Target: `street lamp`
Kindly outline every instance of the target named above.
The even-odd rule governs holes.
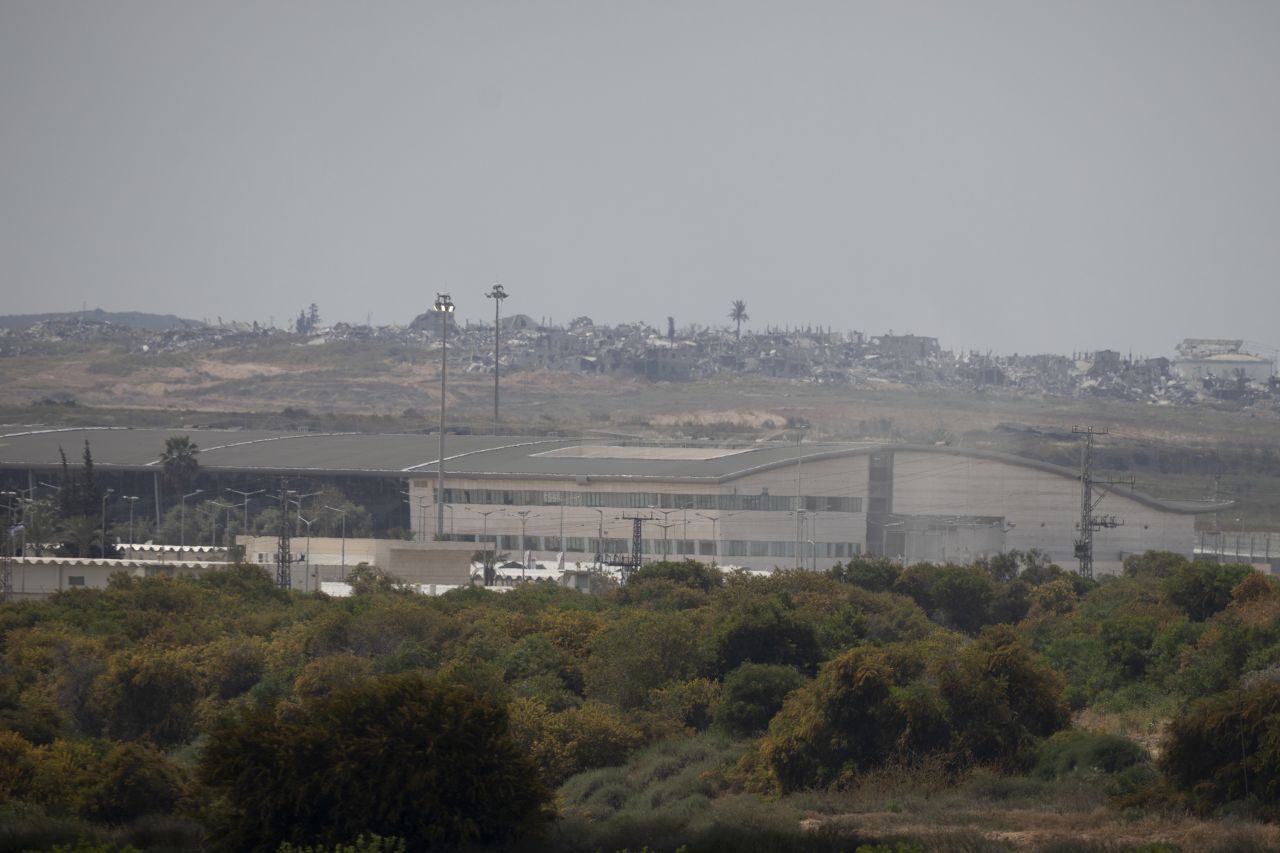
[[[345,520],[348,510],[341,509],[326,505],[325,508],[340,514],[342,523],[341,534],[341,559],[340,580],[345,580]]]
[[[441,318],[441,381],[439,437],[437,481],[437,507],[436,530],[437,534],[442,533],[444,520],[444,466],[445,446],[446,382],[448,318],[454,313],[455,306],[448,293],[438,293],[434,305]]]
[[[214,525],[214,529],[210,544],[216,548],[216,512],[218,508],[224,510],[224,535],[223,542],[224,550],[228,550],[229,524],[229,513],[235,506],[215,500],[210,500],[209,503],[215,508],[213,517]]]
[[[692,502],[682,505],[683,515],[682,521],[683,525],[681,547],[681,557],[684,558],[688,556],[686,552],[688,545],[688,510],[693,506]]]
[[[727,512],[715,514],[709,514],[696,512],[695,515],[711,522],[712,527],[713,549],[713,560],[717,563],[720,555],[719,542],[717,530],[718,522],[722,519],[730,517],[737,514],[736,512]]]
[[[599,522],[597,543],[596,552],[596,569],[602,568],[603,552],[603,530],[604,510],[592,506],[591,509],[599,514]]]
[[[486,586],[490,585],[491,577],[494,573],[492,568],[489,562],[496,562],[496,540],[492,558],[484,545],[487,539],[487,521],[489,516],[499,511],[497,510],[490,510],[482,511],[471,509],[472,512],[483,517],[482,530],[480,541],[482,545],[481,551],[482,555],[482,563],[484,567],[484,581]]]
[[[797,519],[797,533],[795,553],[796,562],[795,569],[803,569],[803,545],[805,541],[804,534],[805,523],[806,517],[809,511],[804,509],[799,509],[794,512]]]
[[[303,593],[308,592],[307,583],[311,572],[310,565],[310,549],[309,545],[311,525],[314,519],[309,520],[301,516],[299,506],[299,512],[296,517],[298,522],[306,525],[306,536],[305,545],[306,551],[305,555],[304,576],[304,584]]]
[[[525,537],[527,519],[533,514],[529,509],[515,512],[515,515],[519,517],[521,525],[521,535],[520,544],[522,568],[522,578],[524,577],[527,566],[526,535]]]
[[[103,495],[102,502],[101,525],[101,554],[103,559],[106,559],[107,554],[106,525],[106,505],[110,496],[115,490],[111,488],[107,488]]]
[[[665,560],[669,558],[669,549],[668,544],[669,540],[668,536],[670,527],[674,526],[674,522],[665,522],[655,522],[657,526],[663,529],[663,559]]]
[[[139,498],[136,496],[124,496],[123,499],[129,502],[129,541],[131,549],[134,544],[134,504]]]
[[[495,312],[494,376],[494,435],[498,435],[499,419],[499,394],[500,320],[499,310],[501,301],[508,297],[502,285],[495,282],[491,291],[485,294],[486,298],[494,299]]]
[[[317,496],[321,494],[321,491],[316,491],[311,493],[299,494],[291,492],[292,497],[288,500],[296,504],[297,510],[296,517],[300,519],[301,517],[302,503],[305,498]]]
[[[664,510],[652,505],[648,508],[663,515],[663,522],[656,524],[664,530],[663,547],[663,560],[669,559],[668,536],[669,529],[674,523],[670,522],[669,517],[677,510]]]
[[[252,496],[264,493],[265,489],[260,489],[252,491],[242,491],[235,489],[227,488],[226,491],[242,496],[243,500],[243,504],[244,518],[243,523],[245,536],[249,534],[248,510],[248,499]]]
[[[196,489],[195,491],[181,496],[180,501],[180,548],[185,548],[185,499],[202,493],[203,489]]]
[[[803,569],[802,549],[803,527],[803,515],[804,509],[801,488],[802,457],[801,446],[807,425],[797,425],[796,430],[796,481],[795,510],[797,514],[797,523],[795,553],[796,551],[796,569]]]
[[[558,551],[560,555],[560,561],[562,565],[565,551],[564,532],[564,500],[553,500],[551,501],[546,501],[544,505],[549,506],[559,506],[559,530]]]

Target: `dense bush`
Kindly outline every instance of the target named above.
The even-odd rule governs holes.
[[[821,659],[821,652],[814,627],[798,614],[785,595],[746,600],[720,617],[712,627],[711,637],[714,672],[721,677],[744,663],[773,664],[791,666],[804,672],[812,673]]]
[[[1250,688],[1238,689],[1200,700],[1171,722],[1162,746],[1159,765],[1190,807],[1201,814],[1209,814],[1233,802],[1252,800],[1260,814],[1270,819],[1280,818],[1280,683],[1263,683]]]
[[[1036,752],[1033,770],[1034,775],[1043,779],[1057,779],[1079,771],[1096,771],[1108,774],[1115,774],[1148,760],[1147,752],[1138,744],[1123,736],[1075,730],[1059,731],[1043,742]]]
[[[288,825],[296,845],[349,846],[361,831],[401,835],[410,849],[426,844],[374,808],[353,817],[343,805],[446,799],[436,788],[481,776],[415,776],[401,789],[367,767],[376,760],[398,772],[434,742],[431,733],[500,746],[466,753],[514,757],[495,772],[499,780],[536,773],[544,786],[594,777],[599,783],[565,826],[602,844],[665,841],[714,849],[771,838],[717,812],[762,807],[754,795],[724,792],[725,751],[714,747],[716,766],[646,757],[653,742],[700,744],[740,737],[741,763],[729,774],[752,788],[778,791],[872,783],[883,775],[929,773],[941,786],[975,765],[1005,788],[1085,785],[1084,777],[1059,783],[1005,774],[1034,768],[1037,775],[1109,773],[1099,785],[1140,805],[1162,790],[1132,744],[1077,732],[1050,737],[1067,721],[1065,704],[1151,727],[1187,700],[1280,681],[1280,584],[1247,568],[1208,566],[1163,553],[1130,557],[1123,577],[1086,582],[1034,553],[1008,553],[966,566],[921,564],[905,570],[880,558],[856,558],[830,572],[722,573],[692,561],[654,564],[618,591],[589,595],[535,582],[501,595],[470,587],[433,599],[374,582],[345,600],[280,591],[257,567],[235,566],[198,580],[117,576],[107,589],[63,593],[45,602],[0,606],[0,801],[57,829],[50,844],[104,838],[145,847],[128,827],[154,824],[160,810],[182,840],[196,838],[209,820],[233,844],[270,846]],[[1249,762],[1230,765],[1230,713],[1198,729],[1187,713],[1179,737],[1208,739],[1206,774],[1176,790],[1199,810],[1255,808],[1269,771]],[[184,774],[208,741],[212,757],[233,729],[245,753],[262,757],[222,767],[255,781],[234,786]],[[411,682],[446,692],[404,704],[351,699]],[[1266,755],[1270,730],[1264,714],[1246,726],[1245,745]],[[578,817],[607,811],[608,833],[585,829]],[[446,822],[441,834],[472,838],[467,822]],[[518,817],[485,812],[480,833]],[[315,769],[342,764],[349,788]],[[426,808],[403,824],[421,833]],[[267,822],[267,808],[284,810],[279,827]],[[655,774],[652,785],[630,777],[632,771]],[[561,831],[554,845],[578,849]],[[286,803],[278,791],[302,792]]]
[[[518,749],[508,732],[506,711],[464,687],[408,674],[373,678],[355,687],[336,691],[277,713],[271,709],[248,709],[226,718],[215,728],[201,757],[200,776],[222,799],[216,828],[224,844],[240,850],[273,850],[280,844],[338,844],[368,831],[405,839],[411,849],[470,843],[500,843],[538,831],[550,819],[549,796],[528,756]]]
[[[805,682],[804,677],[792,666],[746,663],[731,671],[725,678],[721,697],[713,712],[714,722],[731,734],[743,737],[759,733],[765,729],[772,718],[781,708],[786,696]]]
[[[906,764],[929,755],[941,755],[952,769],[986,763],[1013,769],[1027,762],[1038,742],[1066,725],[1070,715],[1061,697],[1063,684],[1010,628],[993,626],[960,651],[914,645],[878,649],[856,648],[824,665],[816,679],[791,694],[757,746],[745,757],[740,769],[751,785],[786,791],[848,783],[860,773],[891,761]]]
[[[1232,589],[1253,571],[1250,566],[1239,564],[1229,564],[1221,565],[1204,561],[1195,561],[1177,567],[1162,583],[1161,588],[1168,601],[1181,609],[1194,621],[1204,621],[1225,608],[1232,601]]]

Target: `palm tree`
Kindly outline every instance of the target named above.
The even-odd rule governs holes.
[[[92,556],[93,547],[100,539],[100,527],[97,519],[86,516],[75,516],[64,521],[60,531],[60,535],[64,542],[74,548],[76,552],[74,556],[87,558]]]
[[[491,549],[480,550],[472,553],[472,563],[480,562],[483,568],[484,586],[491,586],[496,578],[496,566],[508,560],[511,556],[506,552],[501,552]]]
[[[192,442],[189,436],[172,436],[166,439],[164,451],[160,455],[160,462],[166,479],[179,494],[188,492],[198,473],[199,465],[196,457],[199,452],[198,446]]]
[[[735,341],[740,341],[740,333],[742,321],[749,320],[749,315],[747,314],[745,301],[739,299],[732,302],[731,309],[731,313],[728,315],[730,319],[736,322]]]

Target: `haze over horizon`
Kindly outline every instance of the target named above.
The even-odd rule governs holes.
[[[300,4],[53,3],[0,4],[0,313],[34,313],[92,307],[285,324],[313,300],[326,321],[404,323],[428,307],[437,289],[452,292],[462,318],[492,320],[489,284],[500,280],[511,294],[502,312],[569,320],[725,325],[731,299],[745,299],[753,328],[790,324],[938,336],[945,347],[1028,353],[1109,348],[1162,356],[1183,337],[1230,337],[1277,345],[1280,198],[1280,5],[1248,2],[1016,3],[917,4],[824,2]]]

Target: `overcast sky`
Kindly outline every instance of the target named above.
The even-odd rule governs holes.
[[[744,298],[752,321],[939,336],[945,346],[1028,352],[1107,348],[1167,355],[1182,336],[1237,337],[1274,345],[1280,332],[1280,2],[1066,2],[746,2],[174,2],[0,0],[0,314],[99,307],[285,323],[314,300],[326,321],[405,323],[447,289],[466,318],[492,317],[489,284],[500,280],[511,294],[502,310],[549,318],[723,324],[732,299]]]

